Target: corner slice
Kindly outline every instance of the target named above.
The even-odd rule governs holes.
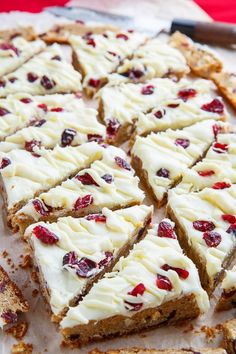
[[[95,349],[89,352],[89,354],[227,354],[225,350],[220,348],[214,349],[210,348],[206,349],[207,348],[195,349],[156,349],[136,348],[127,348],[125,349],[112,349],[104,352],[97,349]]]
[[[56,93],[67,93],[81,91],[81,76],[63,56],[62,50],[58,45],[54,44],[53,46],[47,48],[41,53],[37,55],[24,64],[12,74],[5,75],[1,79],[3,83],[0,88],[0,97],[5,97],[10,94],[21,92],[23,87],[24,92],[34,95],[42,95]]]
[[[142,205],[120,210],[113,212],[106,208],[102,209],[102,214],[91,214],[84,218],[80,218],[76,219],[71,217],[64,218],[60,218],[57,223],[48,224],[42,223],[34,224],[27,228],[25,232],[25,238],[27,238],[32,248],[36,269],[39,269],[39,277],[43,293],[50,305],[54,320],[59,321],[61,316],[67,312],[69,306],[74,306],[87,294],[93,283],[102,277],[104,273],[110,271],[121,256],[126,255],[131,247],[145,235],[147,226],[150,224],[152,216],[152,207]]]
[[[236,109],[236,74],[234,73],[225,72],[221,72],[219,73],[213,73],[211,77],[216,85],[220,91],[228,100],[235,109]]]
[[[222,70],[223,65],[221,61],[213,51],[206,45],[202,45],[198,43],[192,41],[190,38],[179,32],[175,32],[170,38],[169,44],[180,50],[181,53],[185,56],[187,63],[193,72],[195,74],[202,77],[206,78],[210,78],[214,72],[218,72]]]
[[[27,302],[24,298],[20,290],[13,281],[12,282],[5,270],[0,266],[0,328],[7,324],[11,324],[17,321],[17,312],[26,312],[29,310],[29,306]]]
[[[139,181],[138,177],[134,177],[134,171],[126,160],[127,156],[123,150],[110,146],[104,146],[101,160],[93,162],[90,167],[81,171],[74,177],[51,189],[47,192],[40,194],[38,198],[31,200],[22,208],[18,211],[13,219],[13,227],[19,226],[21,232],[23,232],[27,226],[37,221],[55,221],[58,217],[69,216],[79,217],[93,213],[101,212],[102,208],[106,207],[113,210],[139,204],[144,200],[144,192],[138,187]]]
[[[211,295],[217,285],[222,279],[224,273],[224,269],[228,268],[236,253],[235,224],[230,225],[230,221],[235,218],[236,210],[236,185],[224,182],[218,182],[210,188],[206,188],[198,193],[194,193],[178,195],[172,193],[167,206],[167,214],[176,224],[176,228],[180,243],[186,253],[195,263],[198,269],[203,288]]]
[[[169,324],[175,324],[179,321],[186,319],[191,320],[209,309],[209,303],[207,295],[201,287],[196,267],[183,253],[179,245],[173,230],[174,225],[169,219],[165,219],[158,225],[154,225],[145,238],[134,247],[126,258],[121,258],[114,268],[112,273],[108,274],[93,286],[90,291],[76,307],[70,308],[65,317],[61,322],[61,330],[66,344],[76,348],[91,341],[137,332],[141,330]]]
[[[221,286],[222,292],[221,296],[216,306],[216,310],[219,311],[228,310],[236,307],[236,266],[235,266],[230,270],[226,271],[226,273],[225,277],[222,282]],[[233,220],[235,224],[236,222],[236,218],[234,215],[233,218],[231,216],[232,222]],[[230,221],[230,216],[228,216],[228,217]],[[230,226],[233,227],[235,226]]]
[[[179,182],[185,171],[203,157],[208,148],[215,138],[215,132],[219,130],[221,126],[224,127],[224,123],[217,123],[213,120],[201,122],[181,130],[173,130],[169,129],[165,132],[157,133],[152,133],[146,137],[137,137],[132,149],[131,154],[132,158],[131,162],[137,173],[140,177],[142,182],[156,202],[158,208],[165,204],[167,197],[168,190],[173,187]]]
[[[223,325],[222,327],[223,331],[223,342],[224,346],[227,351],[228,354],[236,354],[236,319],[231,319],[233,320],[226,321]]]

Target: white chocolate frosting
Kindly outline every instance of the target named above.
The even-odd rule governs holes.
[[[34,55],[42,51],[46,46],[43,41],[39,39],[32,41],[27,41],[24,37],[18,36],[14,38],[9,42],[6,42],[0,39],[0,76],[7,74],[15,70],[28,60]],[[8,48],[10,49],[5,49]]]
[[[66,213],[74,210],[77,199],[88,196],[92,197],[93,201],[90,205],[100,210],[104,207],[112,209],[119,207],[124,207],[133,204],[139,204],[144,198],[144,193],[138,186],[139,182],[139,178],[134,176],[134,170],[128,165],[129,170],[118,166],[115,160],[117,157],[122,159],[124,162],[127,157],[124,151],[113,146],[109,146],[103,149],[103,156],[101,160],[98,160],[92,163],[90,167],[79,172],[74,178],[66,180],[66,181],[56,187],[51,189],[47,192],[40,194],[38,199],[49,207],[62,209]],[[28,216],[32,218],[36,221],[40,220],[41,215],[36,211],[31,200],[22,208],[17,212],[16,216],[20,218],[23,217]],[[97,184],[83,184],[78,178],[79,176],[83,176],[89,174],[89,177]],[[108,174],[111,178],[111,182],[106,182],[103,177]]]
[[[207,295],[201,287],[197,270],[195,266],[189,258],[184,255],[176,239],[157,236],[158,225],[154,225],[147,235],[141,242],[137,243],[126,258],[121,258],[114,268],[112,273],[106,274],[106,276],[95,284],[91,290],[76,307],[71,307],[64,318],[61,322],[61,328],[71,328],[77,325],[87,324],[91,321],[97,321],[118,315],[122,315],[130,319],[139,311],[150,308],[155,308],[169,301],[181,298],[186,295],[194,294],[199,307],[202,312],[208,311],[209,303]],[[157,275],[166,276],[173,286],[170,291],[162,289],[157,286]],[[179,276],[176,271],[172,270],[165,271],[161,267],[165,264],[189,271],[188,277],[184,279]],[[142,295],[133,296],[130,292],[140,283],[144,285],[145,289]],[[141,307],[135,311],[127,302],[133,304],[142,303]],[[164,219],[163,221],[175,226],[170,220]]]
[[[114,258],[118,257],[120,249],[128,242],[134,243],[134,235],[144,226],[144,222],[152,212],[152,207],[141,205],[115,211],[104,208],[101,213],[106,217],[106,222],[98,222],[84,218],[71,218],[73,217],[60,218],[57,223],[50,224],[41,222],[37,224],[32,225],[26,229],[25,236],[30,238],[30,242],[33,249],[35,261],[40,270],[49,292],[51,309],[54,314],[59,314],[64,308],[68,306],[73,299],[84,292],[87,282],[91,281],[91,277],[98,274],[104,267],[98,268],[98,263],[106,258],[104,252],[111,252]],[[65,254],[72,251],[76,252],[79,260],[84,257],[96,263],[97,267],[93,269],[91,276],[84,278],[76,274],[75,269],[63,266],[63,258]],[[49,245],[45,244],[34,235],[34,228],[38,225],[45,227],[56,235],[60,239],[55,245]]]
[[[123,63],[118,68],[116,73],[109,76],[109,80],[112,81],[114,77],[118,82],[141,81],[149,80],[155,77],[162,77],[166,75],[175,74],[173,75],[181,76],[189,72],[189,68],[186,64],[186,61],[183,55],[176,49],[165,43],[157,38],[154,38],[149,40],[138,48],[134,53],[131,59],[125,59]],[[136,72],[141,76],[138,78],[134,77]],[[125,76],[121,74],[126,74]]]
[[[72,35],[69,39],[70,43],[77,56],[84,73],[83,85],[84,87],[89,86],[89,80],[92,79],[99,80],[107,78],[108,74],[114,71],[119,64],[125,57],[130,56],[137,47],[145,41],[147,35],[135,32],[131,33],[123,31],[119,34],[109,31],[108,31],[103,34],[93,34],[89,37],[85,36],[84,37]]]
[[[213,280],[218,273],[222,270],[222,263],[235,246],[235,236],[227,231],[230,226],[229,222],[223,220],[222,215],[227,214],[232,215],[236,215],[236,186],[232,185],[230,188],[220,189],[206,188],[199,192],[179,195],[172,193],[168,204],[177,218],[187,237],[190,247],[194,248],[206,262],[206,272]],[[193,221],[204,220],[212,222],[215,226],[211,229],[213,233],[218,233],[221,237],[220,243],[216,246],[209,247],[205,241],[204,236],[204,232],[199,231],[193,227]]]
[[[64,146],[63,143],[63,136],[68,129],[72,130],[73,132],[72,140],[69,145],[76,146],[88,141],[90,136],[98,136],[104,140],[105,138],[105,127],[97,121],[97,111],[94,109],[86,107],[81,99],[77,99],[74,95],[74,98],[69,100],[66,104],[56,107],[63,110],[58,112],[54,111],[43,112],[43,110],[37,107],[37,111],[41,111],[41,115],[45,121],[42,125],[37,126],[37,119],[36,121],[36,126],[30,126],[18,131],[14,134],[7,137],[4,142],[0,142],[0,151],[8,152],[14,149],[25,149],[25,143],[35,140],[40,143],[41,146],[48,148],[52,148],[57,144]],[[40,118],[38,120],[40,123]]]
[[[8,211],[18,203],[26,202],[40,192],[48,190],[80,170],[87,167],[95,160],[102,157],[103,148],[93,141],[76,147],[66,147],[64,148],[57,146],[52,150],[46,150],[43,148],[37,152],[40,157],[33,156],[30,152],[23,150],[13,150],[7,154],[0,153],[0,164],[4,157],[9,159],[11,163],[1,170],[2,182],[6,195]]]
[[[132,156],[140,159],[142,163],[142,169],[146,171],[148,176],[148,182],[152,189],[158,201],[161,201],[165,195],[165,194],[182,176],[188,167],[192,166],[204,153],[214,139],[213,129],[212,128],[215,123],[213,119],[207,121],[201,122],[181,130],[174,130],[168,129],[167,131],[158,133],[152,133],[146,137],[137,137],[134,145],[132,149]],[[182,138],[187,143],[186,148],[177,143],[180,142]]]
[[[231,270],[227,270],[226,273],[226,275],[222,282],[221,287],[223,290],[228,291],[229,291],[236,288],[236,264]]]
[[[0,87],[0,97],[5,97],[9,94],[25,91],[23,92],[35,95],[40,95],[56,93],[63,93],[76,92],[81,90],[81,76],[78,72],[74,70],[71,64],[64,59],[61,48],[56,44],[48,47],[41,53],[32,58],[13,73],[3,76],[1,80],[5,80],[5,87]],[[35,74],[35,79],[33,82],[28,79],[29,72]],[[16,81],[12,82],[12,77]],[[59,57],[59,61],[57,57]]]

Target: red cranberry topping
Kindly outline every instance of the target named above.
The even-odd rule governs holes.
[[[203,233],[203,238],[208,247],[216,247],[220,244],[221,240],[221,235],[217,232],[212,231],[208,231]]]
[[[0,116],[4,116],[10,113],[11,112],[6,109],[2,107],[0,107]]]
[[[9,158],[5,157],[3,158],[2,158],[0,166],[0,169],[2,169],[6,167],[11,164],[11,162]]]
[[[104,38],[108,38],[108,35],[105,33],[102,34]]]
[[[77,210],[88,207],[90,205],[93,203],[93,198],[92,196],[88,194],[83,197],[79,197],[76,201],[74,206],[74,210]]]
[[[91,31],[86,33],[85,34],[82,38],[86,40],[90,38],[92,36],[93,32]]]
[[[36,120],[31,120],[29,125],[32,126],[37,127],[41,127],[45,122],[46,124],[46,120],[44,119],[38,120],[40,119],[34,119]]]
[[[17,56],[19,56],[20,52],[18,48],[16,48],[13,44],[9,43],[1,43],[0,46],[0,50],[10,50],[14,51]]]
[[[94,88],[98,88],[99,87],[101,82],[100,79],[90,78],[88,82],[88,85]]]
[[[169,170],[164,168],[160,168],[156,173],[157,176],[165,178],[169,178]]]
[[[213,145],[213,151],[220,154],[223,153],[228,152],[228,144],[222,144],[218,142],[215,142]]]
[[[38,225],[34,227],[33,230],[34,235],[42,242],[46,244],[52,245],[58,242],[59,240],[59,238],[52,232],[46,228],[41,225]]]
[[[108,120],[106,131],[108,136],[112,136],[116,134],[120,126],[120,125],[119,121],[115,118],[112,118]]]
[[[30,73],[27,73],[27,77],[28,81],[32,83],[33,82],[34,82],[38,79],[38,75],[32,72],[28,72]]]
[[[113,182],[113,178],[112,175],[108,174],[104,174],[101,178],[105,180],[106,183],[111,184]]]
[[[7,282],[3,280],[0,284],[0,293],[4,293],[7,287]]]
[[[175,141],[175,145],[179,146],[178,145],[183,147],[184,149],[188,148],[189,144],[190,146],[190,141],[189,139],[177,138]]]
[[[222,217],[223,220],[226,221],[231,224],[235,224],[236,222],[236,217],[233,215],[227,214],[223,214]]]
[[[119,32],[116,36],[116,38],[119,38],[123,39],[127,41],[129,38],[126,34],[120,33]]]
[[[145,95],[149,95],[154,93],[155,87],[152,85],[146,85],[148,86],[144,86],[141,91],[142,94]]]
[[[93,38],[88,38],[87,41],[87,45],[89,45],[93,47],[96,47],[96,44]]]
[[[132,303],[128,301],[123,301],[129,306],[125,306],[126,309],[130,311],[138,311],[142,308],[143,304],[144,303]]]
[[[227,230],[226,232],[236,237],[236,224],[234,223],[235,224],[231,224]]]
[[[173,103],[166,105],[170,108],[177,108],[179,105],[179,103]]]
[[[116,156],[114,159],[117,165],[121,168],[131,171],[131,167],[129,163],[124,160],[123,158]]]
[[[112,51],[108,51],[108,53],[115,57],[116,55],[117,57],[117,53],[116,53]]]
[[[214,137],[216,140],[219,133],[221,130],[220,126],[218,124],[214,124],[212,128],[213,130]]]
[[[173,287],[171,282],[168,277],[158,274],[157,273],[156,286],[160,289],[168,291],[171,291]]]
[[[129,70],[120,74],[121,75],[125,77],[129,77],[131,80],[135,80],[141,78],[144,74],[144,72],[140,70],[136,69],[129,69]]]
[[[38,141],[34,139],[30,141],[26,141],[25,143],[25,147],[24,145],[25,150],[26,150],[32,153],[33,156],[37,157],[41,156],[40,155],[34,152],[34,148],[37,146],[40,150],[41,146],[41,141]]]
[[[85,24],[85,22],[79,19],[78,19],[76,20],[75,21],[75,22],[83,25]]]
[[[113,258],[113,253],[108,251],[106,251],[105,254],[105,258],[100,261],[99,260],[98,267],[101,268],[102,268],[106,266],[112,261],[114,257]]]
[[[51,60],[55,60],[60,61],[63,59],[58,55],[56,55],[52,57]]]
[[[87,216],[86,215],[86,220],[95,220],[93,221],[98,222],[105,223],[106,221],[106,216],[102,214],[91,214]]]
[[[52,208],[48,206],[46,206],[40,199],[36,199],[32,201],[32,203],[35,209],[40,215],[45,216],[49,214],[52,210]]]
[[[161,110],[159,110],[154,113],[154,115],[156,118],[161,119],[166,113],[165,109]]]
[[[215,227],[215,226],[213,222],[204,220],[197,220],[193,222],[193,227],[195,230],[203,232],[207,231],[211,231],[216,228]]]
[[[40,104],[38,104],[38,108],[42,109],[45,113],[48,111],[48,108],[46,104],[42,103]]]
[[[87,138],[89,142],[96,141],[94,142],[102,143],[103,141],[103,137],[101,135],[97,134],[89,134],[88,133]]]
[[[7,80],[12,83],[13,83],[18,80],[16,77],[12,77]]]
[[[97,264],[93,261],[85,257],[83,257],[77,262],[76,263],[74,268],[76,269],[76,274],[81,277],[83,278],[87,278],[92,276],[93,274],[94,276],[94,271],[97,267]]]
[[[217,190],[229,188],[231,187],[231,184],[230,183],[222,182],[216,182],[212,187],[212,188]]]
[[[209,112],[221,114],[224,112],[224,106],[222,102],[219,99],[215,98],[210,102],[202,105],[201,109]]]
[[[198,171],[198,174],[203,177],[211,176],[215,174],[216,173],[212,170],[207,170],[203,171]]]
[[[172,227],[168,222],[164,221],[161,221],[158,226],[157,235],[160,237],[165,237],[169,238],[176,239],[176,237],[174,231]]]
[[[100,186],[97,183],[90,174],[86,172],[82,175],[77,175],[75,178],[80,181],[83,185],[91,185]]]
[[[68,128],[64,130],[61,137],[61,145],[64,147],[71,145],[73,140],[77,133],[74,129],[73,129]]]
[[[0,79],[0,87],[5,87],[6,85],[6,81],[4,79]]]
[[[63,110],[63,108],[61,107],[53,107],[55,108],[51,108],[51,112],[62,112]]]
[[[160,268],[166,271],[171,270],[175,271],[179,276],[179,277],[183,279],[187,279],[189,275],[189,272],[186,270],[181,268],[169,266],[168,264],[165,264]]]
[[[146,289],[143,283],[141,283],[137,284],[130,292],[127,293],[130,295],[137,297],[139,295],[141,295],[141,297],[144,293]]]
[[[6,324],[12,324],[16,322],[17,320],[17,314],[11,311],[12,310],[6,310],[8,311],[4,311],[1,315],[1,316]]]
[[[72,251],[71,251],[67,253],[66,253],[63,258],[63,266],[69,264],[75,264],[77,262],[78,256],[76,252]]]
[[[196,91],[196,90],[191,88],[189,89],[184,89],[179,91],[178,93],[178,97],[182,99],[183,101],[187,101],[190,97],[191,98],[195,97],[197,92]]]
[[[40,81],[40,83],[46,90],[50,90],[51,89],[56,85],[55,81],[50,79],[45,75],[43,75]]]
[[[21,102],[25,104],[28,104],[32,102],[32,99],[28,98],[24,98],[20,99]]]

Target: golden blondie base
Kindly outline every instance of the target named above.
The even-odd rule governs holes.
[[[236,290],[234,287],[234,289],[227,291],[223,291],[223,292],[216,306],[216,311],[222,311],[229,310],[233,308],[236,308]]]

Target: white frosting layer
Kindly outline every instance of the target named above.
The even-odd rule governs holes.
[[[155,77],[162,77],[166,75],[174,74],[178,76],[181,76],[189,72],[189,68],[186,64],[186,61],[184,57],[179,51],[167,44],[157,38],[154,38],[149,40],[135,51],[131,59],[125,59],[122,65],[117,68],[117,73],[109,76],[109,81],[112,81],[114,79],[120,82],[138,81],[142,81],[149,80]],[[139,78],[135,77],[135,71],[140,74]],[[126,73],[126,76],[121,75]]]
[[[229,253],[235,246],[235,235],[226,232],[230,226],[230,224],[222,219],[222,215],[225,214],[236,215],[236,185],[233,185],[229,188],[219,190],[207,188],[198,193],[192,193],[188,194],[176,195],[173,192],[169,200],[169,204],[180,224],[183,228],[188,239],[189,245],[199,253],[202,258],[206,260],[206,273],[213,279],[222,269],[222,263]],[[221,241],[217,247],[208,247],[208,246],[203,238],[203,232],[196,230],[193,226],[193,222],[197,220],[204,220],[213,222],[215,226],[212,232],[220,233]]]
[[[101,160],[98,160],[91,164],[90,168],[85,169],[79,172],[79,174],[73,178],[67,180],[61,184],[45,193],[40,194],[39,199],[49,207],[63,209],[65,213],[74,210],[75,204],[78,198],[82,198],[88,195],[92,196],[93,202],[89,205],[97,207],[100,211],[104,207],[113,209],[119,207],[124,207],[132,203],[139,204],[144,198],[144,193],[138,188],[139,178],[134,176],[134,172],[133,169],[128,170],[117,165],[115,158],[120,156],[124,161],[127,157],[124,151],[118,148],[109,145],[108,147],[103,149],[103,156]],[[29,216],[36,221],[39,221],[41,215],[36,211],[31,200],[21,209],[20,209],[16,215]],[[91,184],[83,184],[75,177],[86,174],[85,173],[90,175],[98,186]],[[102,178],[105,174],[109,174],[112,178],[111,183],[107,182]]]
[[[89,37],[85,36],[84,37],[78,36],[71,36],[69,41],[78,58],[78,60],[83,70],[84,74],[83,85],[84,87],[89,86],[89,80],[92,79],[99,80],[107,78],[108,74],[114,71],[119,64],[125,57],[130,56],[137,47],[145,41],[147,35],[135,32],[131,33],[123,31],[123,32],[119,34],[108,31],[103,34],[93,34]]]
[[[0,153],[0,161],[5,157],[9,158],[11,163],[6,167],[1,170],[2,181],[6,194],[7,204],[8,210],[12,208],[19,202],[25,202],[31,198],[32,198],[41,191],[48,190],[85,167],[87,167],[95,160],[102,157],[102,150],[104,149],[94,142],[90,142],[77,147],[67,147],[63,148],[58,146],[51,150],[46,150],[42,148],[39,153],[40,153],[41,157],[35,157],[30,152],[23,150],[13,150],[7,154]]]
[[[155,308],[169,301],[177,299],[190,294],[195,294],[199,307],[202,312],[206,311],[209,307],[208,297],[201,287],[197,270],[192,261],[183,254],[178,243],[177,239],[173,239],[164,237],[157,237],[157,224],[148,233],[144,240],[135,245],[126,258],[122,257],[114,268],[112,273],[109,274],[94,285],[92,289],[76,307],[70,308],[67,314],[60,324],[62,328],[70,328],[78,325],[87,324],[91,321],[97,321],[117,315],[121,315],[132,318],[137,312],[149,308]],[[156,282],[157,278],[157,274],[167,277],[173,286],[171,291],[158,288]],[[180,278],[176,271],[172,270],[165,271],[161,268],[165,263],[173,267],[177,267],[188,271],[189,275],[186,279]],[[128,294],[133,288],[141,283],[146,287],[143,295],[134,296]],[[134,303],[141,303],[143,304],[138,311],[129,311],[133,307],[124,302]],[[165,221],[174,226],[172,222],[165,218]]]
[[[81,90],[81,76],[78,72],[74,70],[71,64],[64,59],[61,48],[56,44],[48,47],[41,53],[37,55],[24,64],[12,74],[5,75],[2,79],[6,81],[5,87],[0,87],[0,97],[4,97],[10,94],[23,91],[33,95],[40,95],[56,93],[63,93],[76,92]],[[35,81],[31,82],[28,78],[28,73],[33,73],[36,77]],[[47,79],[50,79],[51,86],[47,86]],[[43,76],[47,76],[44,81],[44,87],[42,84]],[[14,82],[9,81],[14,78]],[[57,56],[60,57],[58,61]],[[56,57],[57,59],[51,59]]]
[[[142,162],[142,169],[146,171],[148,175],[148,181],[158,201],[161,201],[165,195],[165,194],[179,179],[183,175],[187,168],[194,164],[204,153],[214,139],[213,129],[212,128],[215,123],[213,120],[208,120],[183,129],[184,130],[172,130],[168,129],[166,132],[156,133],[152,133],[146,137],[137,137],[134,145],[132,149],[132,155],[133,157],[137,156]],[[185,148],[178,144],[182,142],[176,139],[185,139],[187,144]],[[165,176],[163,176],[163,169],[165,169]]]
[[[46,46],[43,41],[39,39],[32,41],[27,41],[24,37],[18,36],[14,38],[9,42],[6,42],[2,40],[0,42],[0,76],[7,74],[15,70],[28,60],[34,55],[42,51]],[[9,49],[5,49],[9,47]]]
[[[106,208],[102,209],[102,213],[106,218],[106,222],[98,222],[84,218],[80,218],[76,219],[71,217],[62,218],[56,223],[49,224],[43,223],[34,224],[27,228],[25,232],[26,237],[31,237],[30,241],[34,252],[35,261],[39,268],[49,291],[51,309],[54,314],[60,313],[65,307],[69,306],[70,301],[82,293],[91,277],[83,278],[76,274],[75,269],[67,268],[63,267],[63,258],[66,253],[73,251],[78,255],[78,260],[84,257],[98,263],[105,258],[105,252],[111,252],[115,259],[121,249],[127,242],[131,241],[134,236],[143,225],[145,220],[152,211],[152,207],[142,205],[116,211],[112,211]],[[49,245],[45,244],[35,237],[33,229],[38,225],[45,227],[56,235],[60,240],[54,245]],[[104,267],[98,268],[97,266],[91,276],[98,274]]]
[[[222,282],[221,287],[223,290],[227,291],[236,288],[236,264],[231,270],[227,270],[226,273],[226,275]]]

